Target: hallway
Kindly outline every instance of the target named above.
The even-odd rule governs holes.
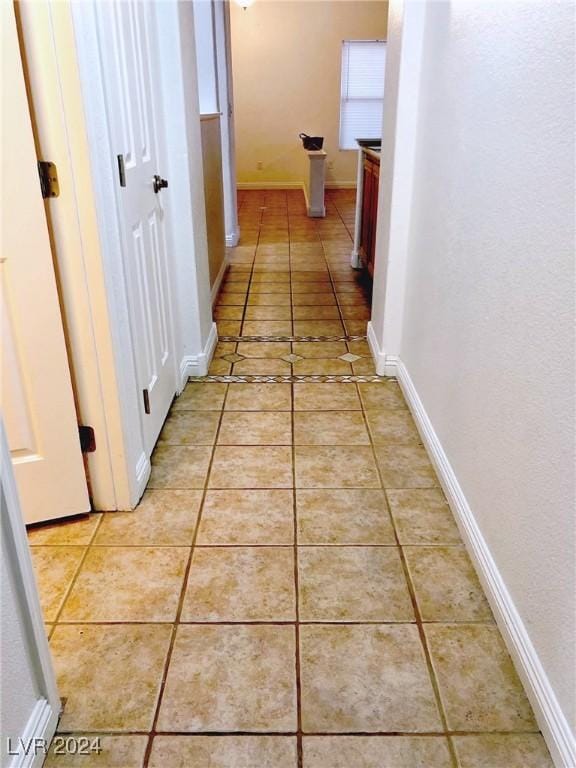
[[[354,191],[328,191],[326,219],[308,219],[301,191],[240,191],[239,195],[240,243],[230,254],[230,265],[214,310],[221,338],[206,381],[189,383],[172,408],[155,451],[149,489],[134,513],[96,513],[76,521],[36,528],[29,536],[64,708],[59,733],[101,737],[102,755],[50,757],[47,765],[188,768],[545,768],[553,765],[396,380],[377,378],[364,334],[370,314],[370,284],[349,267],[354,210]]]

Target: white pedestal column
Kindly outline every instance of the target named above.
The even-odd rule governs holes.
[[[325,162],[327,154],[323,149],[318,151],[308,151],[309,163],[309,178],[307,188],[308,195],[307,204],[309,217],[325,217],[326,213],[325,208],[324,194],[325,184]]]

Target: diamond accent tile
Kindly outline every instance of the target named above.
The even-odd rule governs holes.
[[[244,360],[245,358],[244,356],[236,353],[233,353],[225,355],[221,358],[229,362],[234,363]]]
[[[355,362],[360,359],[362,357],[351,353],[347,353],[340,356],[338,357],[342,360],[351,363]]]
[[[291,354],[285,356],[281,358],[283,360],[290,363],[294,363],[298,361],[303,360],[304,358],[296,354],[291,353]]]

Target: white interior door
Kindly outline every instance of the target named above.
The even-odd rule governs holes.
[[[117,195],[124,249],[123,253],[135,363],[139,384],[139,394],[145,446],[150,453],[158,436],[176,390],[176,376],[166,248],[165,213],[162,190],[153,180],[162,178],[162,107],[154,3],[135,0],[114,0],[114,2],[96,4],[107,107],[107,119],[115,155],[119,165]]]
[[[29,523],[82,513],[90,509],[84,466],[79,442],[77,422],[46,217],[40,191],[34,144],[12,3],[2,3],[2,103],[10,107],[2,110],[2,173],[1,198],[2,250],[0,256],[1,284],[1,404],[25,521]]]

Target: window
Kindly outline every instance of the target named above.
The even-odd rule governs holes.
[[[343,41],[342,48],[341,102],[340,111],[340,134],[339,143],[340,149],[357,149],[356,138],[381,138],[384,89],[385,59],[386,43],[381,41],[351,41]]]

